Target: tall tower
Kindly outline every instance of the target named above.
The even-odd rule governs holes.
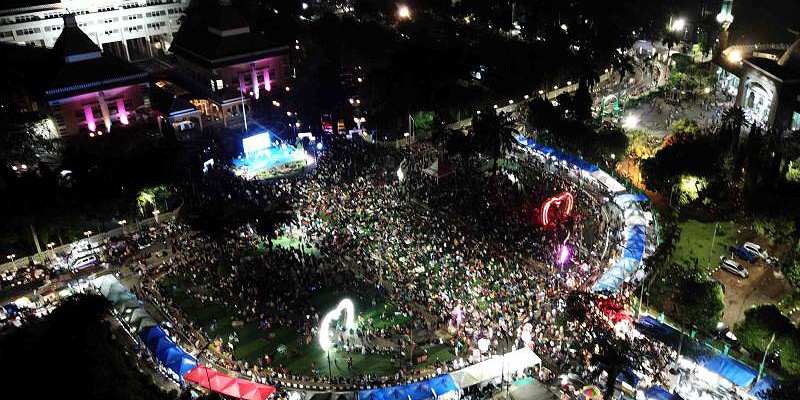
[[[722,5],[720,13],[717,14],[716,19],[721,25],[721,29],[717,40],[718,42],[714,48],[714,57],[715,59],[719,57],[722,51],[728,47],[729,33],[729,28],[733,20],[732,7],[733,0],[722,0]]]
[[[717,14],[716,18],[718,22],[722,25],[723,30],[727,30],[732,22],[733,21],[732,6],[733,0],[723,0],[721,9],[720,13]]]

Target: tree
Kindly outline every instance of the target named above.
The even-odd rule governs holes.
[[[496,169],[498,159],[503,157],[505,153],[516,141],[515,136],[516,132],[508,116],[503,112],[496,112],[493,108],[486,107],[477,115],[473,119],[472,124],[474,139],[480,151],[493,159],[493,169]]]
[[[41,155],[52,153],[57,150],[56,141],[50,136],[56,132],[50,132],[50,123],[45,119],[38,118],[33,114],[2,113],[0,115],[0,149],[4,149],[0,154],[0,165],[7,167],[18,164],[35,165]]]
[[[796,377],[790,377],[775,387],[768,389],[761,394],[768,400],[793,400],[800,399],[800,378]]]

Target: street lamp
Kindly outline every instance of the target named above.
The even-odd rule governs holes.
[[[93,232],[91,230],[88,230],[83,232],[83,233],[86,237],[87,239],[87,241]]]
[[[47,244],[48,249],[51,251],[51,255],[54,259],[55,258],[55,254],[54,251],[55,243],[53,242],[51,242]]]
[[[158,223],[159,223],[159,221],[158,216],[160,215],[160,211],[157,209],[152,212],[153,216],[154,214],[155,222]]]
[[[398,17],[402,19],[410,19],[411,17],[411,12],[409,7],[408,6],[404,4],[400,4],[399,6],[398,4],[398,9],[397,14],[398,12]]]
[[[121,229],[122,227],[123,235],[125,232],[125,225],[127,224],[127,220],[123,219],[116,222],[120,225]]]
[[[14,269],[16,269],[16,266],[15,261],[16,255],[12,253],[12,254],[7,255],[6,258],[10,260]]]
[[[670,26],[671,27],[669,27],[671,31],[676,32],[683,31],[686,25],[686,20],[682,18],[677,18],[679,19],[674,20]]]

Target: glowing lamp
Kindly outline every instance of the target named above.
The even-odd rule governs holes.
[[[124,125],[128,125],[129,121],[127,113],[125,108],[124,101],[122,98],[116,100],[116,104],[120,123]]]
[[[348,331],[355,328],[354,311],[354,303],[349,299],[343,299],[338,304],[336,308],[325,315],[321,323],[319,331],[319,342],[320,346],[324,351],[328,351],[333,346],[333,342],[331,340],[331,333],[330,326],[333,321],[341,317],[342,310],[346,313],[345,327]]]
[[[559,265],[563,266],[569,258],[570,256],[570,250],[567,244],[562,244],[559,249],[558,253],[557,262]]]
[[[92,132],[96,131],[96,120],[95,120],[93,112],[90,106],[84,106],[84,110],[85,120],[87,124],[89,130]]]

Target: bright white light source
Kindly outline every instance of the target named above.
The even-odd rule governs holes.
[[[354,309],[354,303],[349,299],[344,299],[339,302],[336,308],[325,315],[321,323],[319,333],[319,343],[321,348],[326,351],[330,349],[333,345],[331,338],[332,333],[330,329],[331,323],[341,317],[342,310],[346,313],[345,329],[350,330],[355,328]]]
[[[670,28],[673,31],[681,31],[685,29],[686,23],[685,19],[681,18],[675,20]]]
[[[403,4],[402,4],[398,6],[398,16],[403,19],[409,19],[411,16],[411,12],[408,6]]]
[[[403,181],[405,177],[402,168],[398,168],[397,173],[398,179],[401,183]]]
[[[623,127],[630,129],[634,128],[638,125],[640,120],[638,116],[634,115],[630,115],[625,118],[623,125]]]
[[[306,3],[302,3],[301,6],[303,10],[304,10],[308,9],[309,5]]]

